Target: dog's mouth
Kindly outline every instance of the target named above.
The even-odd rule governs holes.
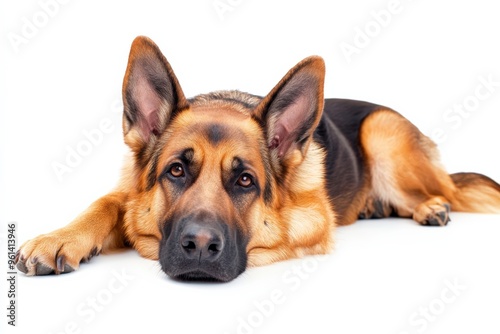
[[[208,273],[201,270],[196,270],[191,272],[183,273],[173,278],[180,281],[193,282],[208,282],[221,283],[226,282],[229,280],[214,276]]]
[[[193,263],[184,263],[180,265],[172,265],[171,261],[163,261],[160,258],[160,263],[164,272],[171,278],[177,281],[184,282],[215,282],[224,283],[232,281],[234,279],[245,270],[246,265],[245,261],[238,265],[234,264],[226,266],[201,266],[198,264],[194,265]]]
[[[162,266],[162,270],[171,278],[180,282],[193,282],[224,283],[232,281],[244,271],[244,265],[238,270],[239,266],[229,265],[231,266],[206,266],[183,264],[182,266],[170,265],[160,259],[160,262]]]

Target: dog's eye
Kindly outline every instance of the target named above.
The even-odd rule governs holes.
[[[252,176],[250,174],[244,173],[238,178],[237,183],[240,186],[244,188],[248,188],[252,186],[254,184]]]
[[[170,175],[171,175],[176,178],[183,177],[185,173],[184,172],[183,166],[179,163],[176,163],[171,166],[169,171]]]

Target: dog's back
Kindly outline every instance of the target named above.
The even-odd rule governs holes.
[[[337,215],[337,224],[341,225],[353,223],[357,218],[381,218],[391,216],[409,217],[424,225],[445,225],[449,220],[449,211],[489,212],[500,212],[500,185],[484,175],[473,173],[461,173],[449,175],[441,165],[436,145],[410,122],[394,110],[383,106],[361,101],[338,99],[325,99],[324,114],[313,138],[327,150],[326,167],[326,185]]]

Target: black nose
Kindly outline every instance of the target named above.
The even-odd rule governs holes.
[[[189,259],[196,259],[199,261],[214,261],[218,259],[224,247],[224,241],[222,232],[213,226],[207,227],[201,225],[197,223],[189,223],[184,228],[180,236],[180,243],[184,256]]]

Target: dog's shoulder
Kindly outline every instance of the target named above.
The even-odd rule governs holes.
[[[337,212],[341,219],[353,199],[363,186],[366,165],[359,139],[361,128],[364,120],[371,114],[379,110],[389,109],[380,105],[357,100],[325,98],[324,111],[320,122],[314,134],[314,139],[326,152],[325,164],[326,184],[328,192]]]

